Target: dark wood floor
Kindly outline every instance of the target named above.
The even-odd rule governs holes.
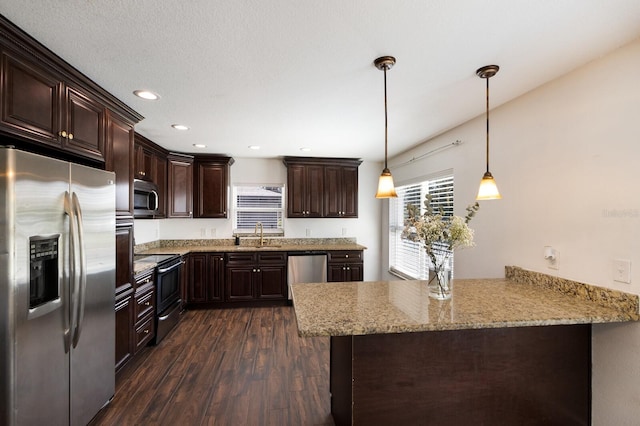
[[[117,375],[115,397],[111,403],[100,412],[90,425],[332,425],[329,390],[329,338],[299,338],[292,307],[265,307],[187,311],[178,326],[158,346],[147,348]]]

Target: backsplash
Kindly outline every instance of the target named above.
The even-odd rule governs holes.
[[[505,266],[505,277],[517,283],[532,284],[537,285],[590,301],[597,303],[602,306],[615,308],[624,311],[637,318],[639,313],[639,296],[615,290],[574,281],[524,269],[516,266]]]

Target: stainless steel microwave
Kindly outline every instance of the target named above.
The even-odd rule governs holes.
[[[159,197],[157,185],[152,182],[135,179],[134,182],[134,217],[139,218],[151,218],[159,214]]]

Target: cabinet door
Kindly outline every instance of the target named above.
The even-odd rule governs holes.
[[[328,267],[327,282],[345,282],[345,272],[344,270],[345,266],[341,264],[340,265],[334,264],[329,264]]]
[[[190,303],[207,302],[207,274],[208,270],[207,259],[207,254],[195,254],[193,253],[189,255],[188,268],[189,269],[188,302]]]
[[[135,178],[138,179],[153,181],[153,175],[152,171],[153,167],[153,153],[141,146],[136,144],[135,147]]]
[[[323,194],[325,190],[324,183],[324,166],[308,165],[310,166],[306,166],[307,206],[307,213],[305,217],[315,217],[313,218],[323,217],[323,202],[324,204]]]
[[[157,154],[153,155],[152,172],[153,176],[152,181],[156,184],[158,188],[159,206],[156,218],[162,218],[166,216],[167,184],[167,162],[166,157]]]
[[[133,125],[108,111],[107,114],[107,136],[108,154],[105,169],[116,173],[116,215],[120,216],[133,217],[133,192],[134,166]]]
[[[324,217],[342,217],[343,214],[342,209],[344,192],[342,186],[342,167],[336,166],[324,166],[324,183],[325,187],[324,198]]]
[[[207,299],[209,302],[220,301],[224,301],[224,291],[225,273],[224,254],[209,254],[209,267],[207,291]]]
[[[193,164],[192,160],[185,160],[170,158],[168,160],[168,208],[167,217],[178,217],[187,218],[192,217],[193,175]]]
[[[257,273],[257,268],[253,266],[231,265],[227,264],[226,271],[226,287],[227,289],[226,300],[230,301],[245,300],[251,300],[254,298],[253,287],[254,278]]]
[[[345,281],[363,281],[363,264],[353,263],[355,264],[347,264],[346,266]]]
[[[306,198],[307,190],[305,180],[306,175],[305,170],[305,166],[301,165],[289,165],[287,172],[287,205],[287,215],[291,218],[300,218],[305,216],[307,209],[307,203]]]
[[[63,149],[80,155],[102,161],[105,161],[105,124],[106,108],[100,103],[94,100],[77,90],[67,86],[66,91],[66,102],[65,115],[62,120],[63,124],[62,128],[68,135],[61,139]]]
[[[121,288],[132,287],[133,279],[133,257],[134,239],[133,222],[126,222],[124,223],[117,223],[115,236],[116,252],[116,264],[115,285],[116,289]]]
[[[52,146],[59,147],[58,135],[60,128],[59,116],[62,105],[62,84],[60,79],[52,75],[41,68],[17,55],[4,51],[2,55],[2,62],[1,67],[2,75],[0,93],[2,104],[1,124],[3,129],[9,133],[41,142]]]
[[[195,203],[195,210],[194,217],[203,218],[227,218],[227,213],[228,165],[210,162],[204,163],[196,162]]]
[[[342,168],[342,185],[341,189],[342,197],[341,195],[342,204],[341,209],[342,213],[342,217],[354,218],[358,218],[358,168],[356,167],[346,166]]]
[[[120,370],[129,359],[133,356],[134,348],[134,318],[133,289],[126,291],[116,295],[115,308],[115,368],[116,372]]]
[[[256,287],[257,293],[256,297],[259,299],[284,299],[286,296],[286,269],[284,266],[272,265],[261,265],[258,269]]]

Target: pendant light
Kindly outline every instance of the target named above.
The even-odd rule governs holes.
[[[480,184],[476,200],[487,200],[500,199],[502,198],[498,190],[497,186],[493,177],[489,170],[489,79],[497,73],[500,67],[496,65],[488,65],[478,69],[476,73],[478,77],[486,79],[486,171],[483,176]]]
[[[378,69],[384,71],[384,98],[385,120],[385,145],[384,168],[379,179],[378,188],[376,195],[376,198],[393,198],[397,197],[393,180],[393,178],[387,166],[388,125],[387,114],[387,99],[386,76],[386,72],[394,66],[396,61],[394,57],[390,56],[385,56],[375,59],[374,64]]]

